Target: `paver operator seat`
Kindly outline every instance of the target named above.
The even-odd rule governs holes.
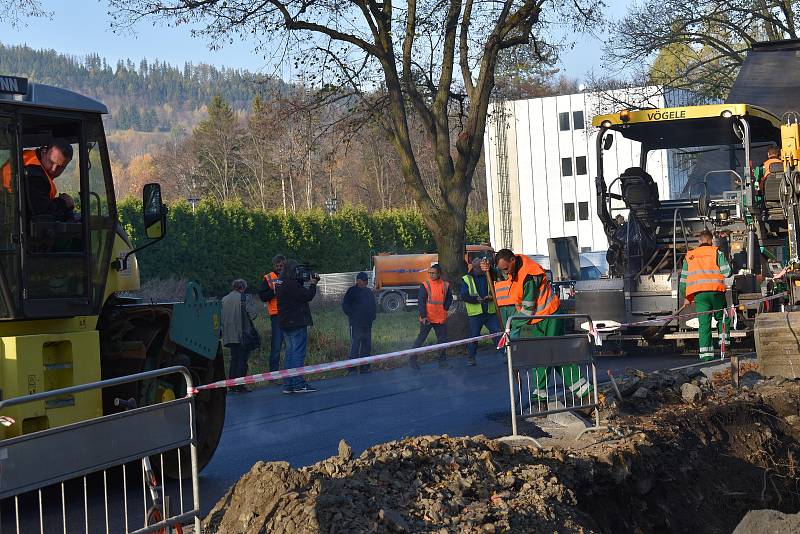
[[[640,167],[632,167],[625,170],[620,176],[622,197],[626,205],[636,216],[642,223],[647,224],[650,218],[649,215],[655,209],[659,207],[659,195],[657,186],[650,174]]]

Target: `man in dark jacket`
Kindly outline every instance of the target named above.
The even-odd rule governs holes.
[[[309,304],[316,294],[316,288],[319,277],[315,274],[311,277],[308,288],[298,276],[298,263],[294,260],[286,260],[279,281],[275,288],[278,305],[278,315],[279,325],[286,343],[285,360],[285,369],[303,368],[307,350],[308,332],[308,326],[313,325]],[[317,390],[305,382],[302,376],[287,378],[284,383],[284,388],[283,392],[288,394],[312,392]]]
[[[285,256],[279,254],[273,257],[273,270],[264,275],[259,291],[259,297],[266,305],[266,309],[270,320],[271,330],[271,346],[269,358],[269,367],[270,371],[277,371],[280,367],[280,353],[283,342],[283,337],[280,328],[278,315],[277,300],[275,296],[275,288],[279,281],[281,271],[286,260]]]
[[[460,285],[460,297],[465,303],[469,324],[469,337],[477,337],[485,325],[490,334],[501,331],[495,307],[487,283],[487,276],[481,268],[481,258],[475,258],[472,262],[472,267],[469,273],[463,276]],[[468,345],[468,365],[476,365],[477,342],[473,342]]]
[[[347,290],[342,302],[342,309],[349,319],[351,343],[349,357],[351,359],[371,355],[371,332],[372,324],[376,317],[376,301],[373,292],[367,287],[368,277],[365,272],[359,272],[356,277],[356,284]],[[369,364],[359,366],[360,373],[369,373]],[[347,371],[352,374],[356,373],[356,368],[351,368]]]

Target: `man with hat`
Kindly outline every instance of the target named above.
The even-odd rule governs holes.
[[[349,319],[351,343],[349,357],[351,359],[371,355],[371,328],[376,316],[376,300],[373,292],[368,286],[368,275],[364,272],[359,272],[356,276],[355,285],[348,289],[342,301],[342,309]],[[369,364],[359,366],[360,373],[369,373]],[[348,373],[355,374],[356,368],[350,368]]]
[[[477,257],[472,260],[470,271],[462,277],[460,288],[460,299],[464,301],[469,323],[469,337],[478,337],[484,326],[492,333],[500,332],[501,329],[491,291],[488,285],[490,279],[481,268],[482,259]],[[477,342],[473,342],[467,345],[468,357],[468,365],[472,366],[476,365]]]

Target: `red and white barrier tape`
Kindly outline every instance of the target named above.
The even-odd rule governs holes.
[[[223,380],[198,386],[191,391],[192,395],[204,390],[260,383],[293,377],[319,373],[326,371],[339,370],[412,355],[433,352],[478,341],[495,338],[503,334],[498,332],[455,341],[375,355],[290,369],[286,369],[236,378]]]
[[[191,395],[203,390],[213,389],[268,382],[281,379],[355,367],[362,365],[418,354],[427,353],[502,336],[496,348],[501,349],[506,346],[509,340],[509,332],[498,332],[439,344],[364,357],[276,371],[223,380],[198,386],[192,390]],[[736,319],[735,306],[720,309],[673,316],[630,323],[621,324],[620,327],[635,326],[646,324],[655,324],[662,326],[666,322],[678,318],[695,317],[706,314],[721,311],[732,314],[734,322]],[[747,302],[744,306],[747,307],[785,296],[786,292]],[[602,339],[592,323],[589,334],[597,340]]]
[[[783,292],[778,294],[764,297],[744,303],[713,310],[683,314],[678,314],[652,319],[620,324],[620,328],[626,327],[647,325],[662,326],[668,322],[680,318],[692,318],[707,314],[712,314],[721,311],[729,310],[735,316],[735,309],[741,306],[748,308],[769,301],[785,297],[787,293]]]

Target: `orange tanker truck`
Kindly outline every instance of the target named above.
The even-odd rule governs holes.
[[[389,313],[404,310],[406,306],[416,306],[418,289],[420,284],[427,280],[427,271],[430,265],[438,262],[438,254],[381,254],[373,257],[373,271],[374,289],[379,308],[383,311]],[[491,255],[495,252],[490,245],[467,245],[465,249],[465,261],[468,265],[474,257],[482,257]],[[454,295],[458,294],[457,286],[454,290]]]

